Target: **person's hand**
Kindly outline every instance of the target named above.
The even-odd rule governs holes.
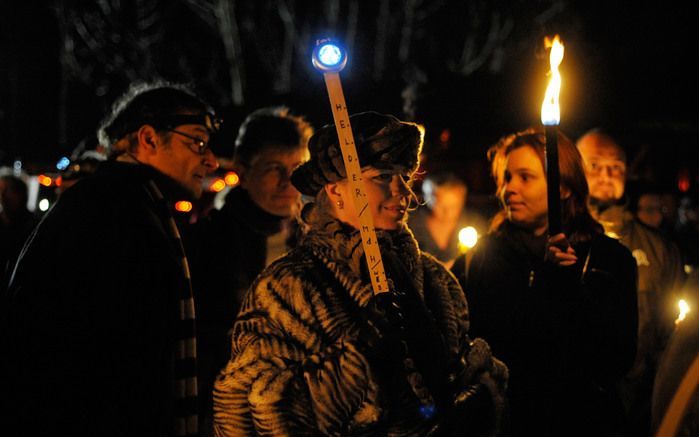
[[[391,354],[398,355],[402,346],[401,337],[404,333],[404,322],[402,313],[394,292],[386,292],[374,296],[366,307],[362,308],[359,334],[358,338],[360,349],[364,350],[370,356]]]
[[[549,238],[547,242],[546,260],[555,264],[561,267],[573,266],[577,261],[577,257],[575,251],[572,247],[563,233],[559,233]]]

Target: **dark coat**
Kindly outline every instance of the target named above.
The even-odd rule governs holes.
[[[94,176],[82,180],[65,192],[36,228],[20,256],[7,296],[2,297],[2,330],[3,362],[8,367],[2,374],[2,394],[8,402],[3,409],[3,427],[20,427],[19,435],[171,436],[174,417],[174,372],[177,341],[178,303],[186,280],[177,251],[165,230],[166,222],[144,185],[152,179],[165,195],[176,192],[175,183],[150,167],[113,162],[104,164]]]
[[[233,189],[227,194],[224,206],[219,210],[215,210],[206,218],[197,223],[195,231],[195,249],[192,264],[197,316],[200,387],[202,396],[202,413],[207,417],[211,415],[211,394],[215,377],[228,361],[231,353],[230,331],[246,292],[257,276],[266,267],[267,249],[267,237],[281,231],[286,218],[270,214],[263,210],[252,201],[246,190],[239,187]]]
[[[10,274],[25,241],[32,231],[38,222],[38,218],[27,210],[11,223],[7,224],[0,223],[0,291],[5,291],[8,282]]]
[[[561,268],[544,262],[545,240],[535,238],[511,225],[505,224],[501,232],[489,235],[481,240],[469,256],[470,264],[466,275],[464,255],[456,260],[453,271],[461,283],[469,303],[472,335],[483,337],[491,345],[494,354],[504,361],[510,370],[509,398],[511,403],[511,421],[512,435],[606,435],[619,417],[609,417],[615,412],[621,415],[620,404],[615,399],[613,387],[631,366],[635,352],[637,323],[635,263],[628,250],[615,241],[602,235],[596,235],[590,243],[575,246],[579,262],[572,268]]]
[[[685,279],[681,257],[678,247],[656,230],[641,223],[622,204],[609,207],[596,215],[608,235],[619,238],[620,243],[630,250],[636,261],[639,273],[638,290],[638,301],[639,319],[637,352],[634,364],[621,383],[621,394],[628,415],[629,435],[642,437],[650,434],[651,398],[658,362],[674,329],[674,320],[677,316],[677,303],[679,299],[681,286]]]

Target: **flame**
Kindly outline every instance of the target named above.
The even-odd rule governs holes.
[[[541,109],[541,120],[544,125],[558,125],[560,121],[560,114],[559,97],[562,80],[558,68],[563,59],[564,51],[564,47],[560,40],[557,34],[552,41],[545,37],[545,44],[548,49],[550,46],[550,71],[551,77],[547,87],[543,103]]]
[[[458,238],[462,251],[465,251],[474,247],[478,240],[478,233],[476,229],[472,226],[468,226],[461,229],[458,234]]]
[[[679,315],[677,319],[675,320],[675,324],[677,324],[682,321],[686,318],[686,314],[690,312],[690,307],[688,303],[684,299],[680,299],[678,303],[679,309]]]

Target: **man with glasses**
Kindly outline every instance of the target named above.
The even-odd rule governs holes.
[[[212,404],[211,391],[215,377],[228,361],[231,351],[229,332],[248,288],[263,269],[290,248],[296,228],[294,219],[301,204],[300,194],[289,181],[294,169],[309,159],[308,141],[313,132],[311,125],[302,117],[291,113],[288,107],[264,107],[249,114],[240,127],[236,140],[233,159],[234,169],[240,178],[240,184],[225,194],[225,204],[197,224],[200,247],[193,262],[199,332],[200,368],[200,380],[207,397],[203,402],[203,410],[206,420],[212,420]],[[206,432],[213,432],[207,425]]]
[[[654,229],[640,223],[629,209],[629,202],[625,195],[626,175],[626,154],[616,141],[608,134],[597,128],[586,133],[578,140],[577,145],[585,163],[586,176],[590,192],[590,209],[594,216],[604,227],[607,235],[616,238],[631,251],[636,260],[638,268],[638,307],[639,313],[637,355],[634,365],[623,381],[620,388],[627,416],[628,435],[647,436],[650,432],[650,411],[653,383],[658,360],[665,347],[674,327],[678,297],[684,278],[683,267],[678,248]]]
[[[219,123],[210,107],[188,89],[179,85],[159,83],[132,86],[115,104],[98,131],[100,142],[109,149],[109,157],[91,176],[85,177],[64,193],[34,231],[15,266],[8,294],[2,298],[2,359],[9,368],[2,373],[2,394],[11,400],[3,418],[3,429],[22,429],[17,435],[126,436],[171,436],[196,435],[198,431],[195,311],[187,261],[171,211],[171,201],[201,196],[203,178],[219,165],[207,144]]]

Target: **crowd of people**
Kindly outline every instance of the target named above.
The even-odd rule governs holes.
[[[218,169],[218,160],[208,145],[221,126],[214,109],[186,86],[164,82],[135,84],[115,102],[96,132],[100,150],[74,156],[58,201],[40,220],[27,210],[27,187],[18,176],[0,177],[1,268],[0,345],[4,351],[1,387],[10,405],[3,410],[3,427],[20,435],[188,436],[309,435],[557,436],[561,435],[650,436],[659,427],[672,398],[697,353],[694,313],[678,322],[677,301],[696,295],[691,253],[674,242],[663,217],[662,195],[651,190],[632,196],[627,188],[627,154],[610,134],[595,128],[574,141],[558,132],[560,187],[547,186],[545,133],[533,128],[503,136],[488,152],[500,210],[491,218],[471,207],[463,174],[442,171],[418,172],[425,127],[374,111],[352,114],[350,122],[361,171],[361,193],[352,188],[334,124],[316,128],[304,117],[281,105],[252,111],[239,127],[232,162],[241,182],[225,195],[224,204],[187,224],[173,214],[174,200],[201,198],[203,180]],[[360,215],[371,213],[389,291],[374,292]],[[549,232],[548,190],[560,197],[562,232]],[[697,435],[698,402],[693,402],[680,425],[682,435]],[[476,245],[459,243],[459,232],[469,226],[479,238]],[[353,199],[361,194],[367,207],[359,212]]]

